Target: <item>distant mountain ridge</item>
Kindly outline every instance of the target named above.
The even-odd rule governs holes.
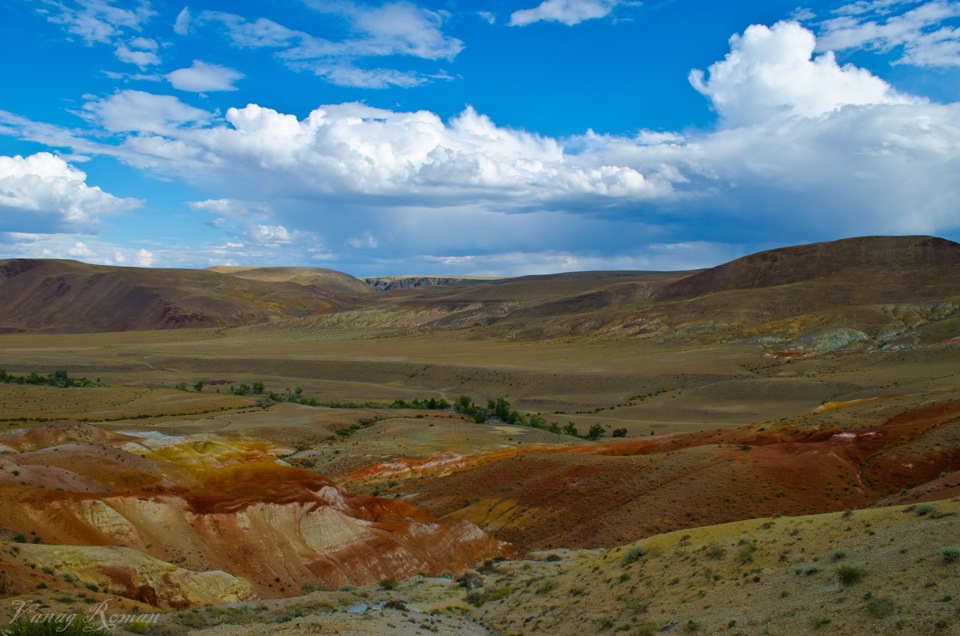
[[[500,279],[433,276],[373,277],[361,280],[336,270],[304,267],[217,267],[204,270],[131,268],[93,265],[63,260],[19,259],[0,261],[0,333],[59,332],[92,332],[235,326],[298,320],[297,325],[318,332],[327,329],[387,329],[399,334],[413,330],[469,330],[474,336],[533,340],[568,336],[649,337],[678,342],[724,340],[772,336],[784,340],[816,334],[815,343],[859,339],[876,348],[894,344],[945,342],[960,336],[960,244],[934,236],[865,237],[765,251],[697,272],[582,272]]]

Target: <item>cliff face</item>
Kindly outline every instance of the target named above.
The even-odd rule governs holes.
[[[428,512],[397,500],[352,496],[334,483],[309,471],[287,466],[273,456],[284,451],[259,441],[235,441],[209,436],[177,437],[108,433],[85,426],[63,424],[26,433],[0,436],[0,443],[9,450],[0,456],[0,516],[7,531],[41,537],[44,545],[31,546],[28,556],[38,565],[117,593],[160,606],[177,606],[251,598],[296,595],[305,584],[335,588],[348,583],[368,585],[388,577],[459,570],[510,549],[467,521],[437,522]]]

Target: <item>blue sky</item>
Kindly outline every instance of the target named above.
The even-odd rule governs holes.
[[[51,257],[130,266],[197,267],[226,264],[319,266],[362,275],[416,273],[511,275],[594,269],[684,269],[713,265],[759,249],[869,234],[932,234],[960,238],[960,0],[910,0],[716,2],[675,0],[531,0],[527,2],[379,2],[300,0],[171,3],[94,0],[0,2],[0,45],[5,60],[0,105],[0,257]]]

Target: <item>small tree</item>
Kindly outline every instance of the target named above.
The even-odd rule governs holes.
[[[199,393],[202,392],[203,386],[204,388],[204,382],[202,381],[197,381],[193,387],[194,391]]]
[[[626,437],[627,433],[627,429],[625,428],[618,428],[613,431],[612,436],[613,437],[617,438],[621,438]]]
[[[564,434],[576,437],[579,437],[579,433],[577,427],[575,423],[570,420],[562,429]]]
[[[586,437],[590,440],[597,440],[605,434],[604,430],[602,426],[598,423],[592,426],[589,430]]]
[[[262,380],[258,380],[252,383],[252,393],[259,395],[265,393],[265,384]]]
[[[466,395],[461,395],[457,400],[454,406],[455,410],[462,413],[468,413],[472,405],[472,398]]]

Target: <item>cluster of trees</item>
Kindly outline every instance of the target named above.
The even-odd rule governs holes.
[[[469,395],[462,395],[451,405],[446,399],[428,398],[411,400],[398,399],[389,404],[369,402],[341,402],[319,401],[313,398],[304,397],[302,387],[287,389],[285,393],[267,392],[264,381],[258,380],[250,384],[242,383],[236,386],[231,385],[228,391],[234,395],[262,395],[275,402],[289,402],[312,406],[321,406],[333,408],[381,408],[434,410],[445,411],[450,409],[472,418],[476,423],[485,423],[494,418],[506,424],[526,426],[589,440],[598,440],[607,433],[600,424],[593,424],[585,434],[581,434],[576,424],[571,421],[562,426],[557,422],[549,422],[539,413],[522,414],[512,408],[510,402],[503,398],[490,399],[485,406],[475,403]],[[617,428],[612,433],[612,437],[626,437],[627,428]],[[201,380],[192,387],[195,392],[203,391],[204,384]],[[187,390],[186,383],[181,383],[177,388]]]
[[[103,386],[101,380],[92,381],[86,378],[71,378],[66,370],[58,370],[44,376],[32,371],[28,376],[8,374],[5,369],[0,369],[0,382],[6,383],[40,385],[45,385],[64,388],[71,387]]]
[[[474,403],[471,397],[466,395],[461,395],[453,406],[454,410],[471,417],[478,423],[484,423],[493,418],[507,424],[525,426],[545,430],[557,434],[563,434],[590,440],[597,440],[605,435],[605,429],[599,424],[593,424],[585,435],[580,433],[576,424],[571,421],[562,426],[556,421],[548,423],[546,419],[538,413],[532,413],[524,415],[512,409],[511,405],[505,398],[498,398],[494,400],[488,400],[486,407]],[[624,427],[613,431],[612,437],[625,437],[627,432]]]
[[[409,402],[400,398],[390,404],[390,408],[397,409],[411,409],[434,410],[447,410],[451,408],[451,404],[447,400],[443,399],[430,398],[428,399],[415,399]]]

